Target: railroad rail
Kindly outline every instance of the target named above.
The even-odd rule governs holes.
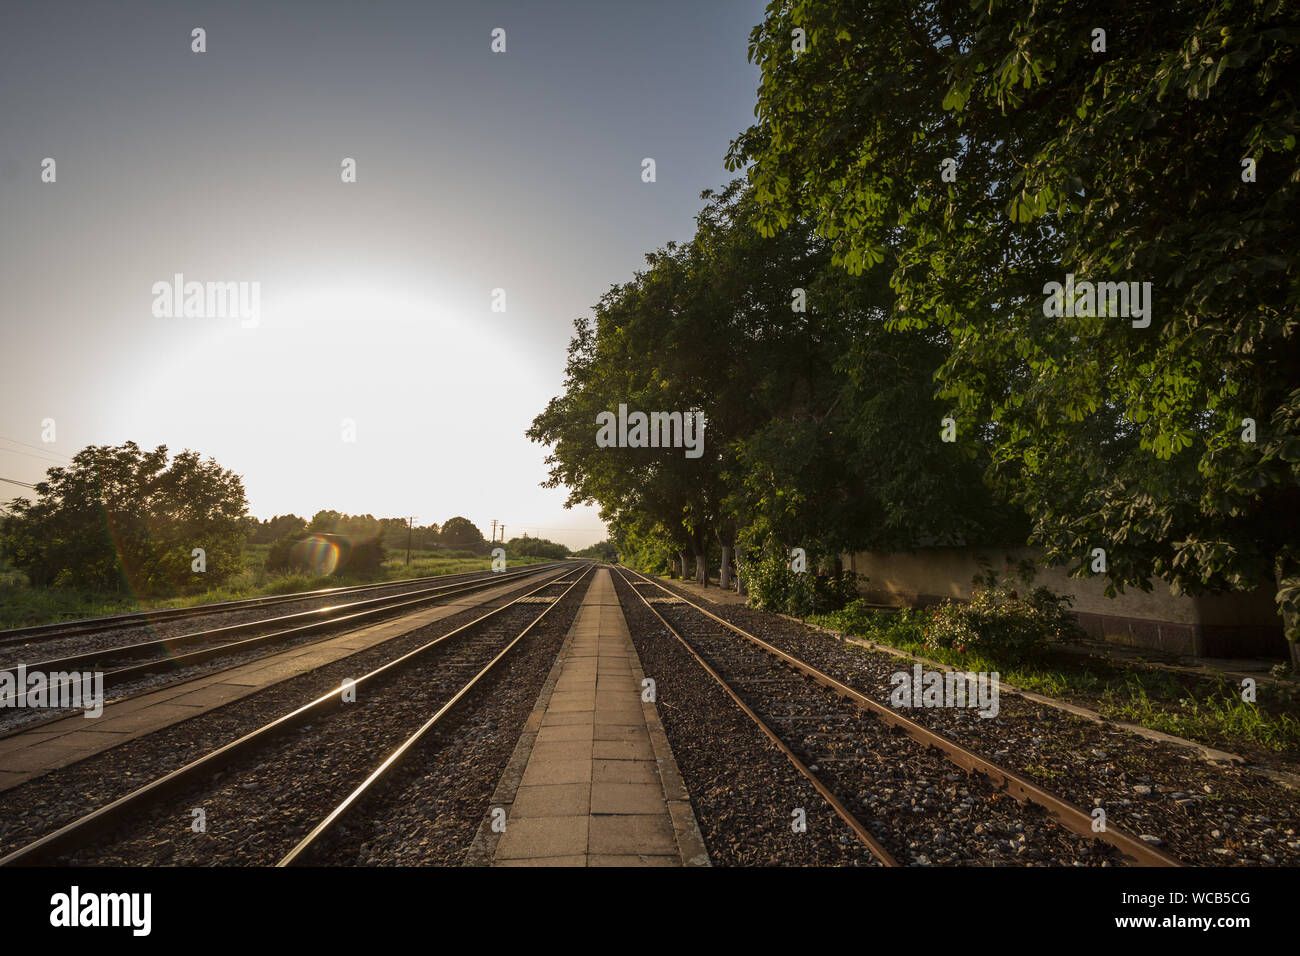
[[[291,730],[324,718],[342,707],[350,691],[358,699],[362,690],[415,671],[433,652],[447,649],[455,638],[464,638],[499,616],[545,604],[547,608],[530,620],[485,667],[475,667],[473,676],[423,726],[420,735],[437,722],[549,612],[593,567],[584,563],[575,577],[567,572],[514,599],[338,687],[236,739],[0,858],[0,866],[40,864],[90,845],[127,820],[141,818],[146,811],[182,789],[214,779],[214,775],[242,757],[246,757]],[[370,784],[408,752],[413,741],[408,739],[317,829],[324,833],[342,816]],[[540,597],[541,592],[565,585],[559,597]],[[452,671],[465,662],[450,660]]]
[[[313,851],[324,843],[326,837],[337,831],[342,820],[353,812],[367,794],[374,792],[381,781],[391,778],[391,774],[441,720],[508,656],[510,652],[592,571],[593,565],[585,568],[570,581],[565,580],[557,583],[569,583],[568,587],[473,676],[423,724],[379,764],[372,773],[343,800],[287,854],[276,865],[280,867],[302,865],[309,860]]]
[[[436,575],[359,585],[343,586],[299,592],[201,604],[188,607],[134,611],[91,618],[78,619],[0,630],[0,648],[29,643],[33,640],[72,637],[176,620],[208,616],[302,601],[366,593],[379,590],[408,587],[434,582],[453,583],[458,579],[468,579],[486,572],[470,571],[447,575]],[[535,565],[530,567],[554,567],[560,561],[545,565]]]
[[[28,672],[65,673],[110,668],[104,671],[104,690],[150,674],[183,668],[228,655],[250,651],[272,642],[280,642],[348,624],[357,624],[535,575],[556,572],[556,565],[535,565],[509,572],[482,572],[475,579],[374,598],[199,631],[183,635],[88,651],[55,659],[5,666],[6,671],[23,665]],[[251,637],[239,637],[271,627],[271,632]],[[51,684],[51,693],[57,693],[66,681]],[[184,654],[177,652],[190,647],[202,647]],[[79,682],[80,675],[70,679]]]
[[[653,587],[671,599],[671,607],[684,607],[703,617],[712,627],[728,637],[736,637],[802,677],[809,678],[850,705],[899,730],[924,747],[936,749],[949,762],[971,774],[983,775],[997,791],[1041,808],[1050,819],[1071,832],[1113,847],[1127,863],[1146,866],[1181,866],[1181,861],[1111,824],[1099,832],[1093,830],[1093,819],[1083,808],[994,763],[868,697],[826,673],[720,617],[648,576],[620,568],[621,576],[641,601],[793,763],[883,864],[896,866],[898,862],[870,835],[867,825],[857,818],[766,721],[743,698],[682,632],[684,626],[675,627],[644,594],[642,588]]]

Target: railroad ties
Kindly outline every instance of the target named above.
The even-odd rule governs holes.
[[[74,622],[67,628],[0,636],[0,662],[106,668],[115,689],[96,720],[65,711],[0,726],[0,865],[518,866],[1176,866],[1184,862],[1176,830],[1128,830],[1122,805],[1110,820],[1052,790],[998,762],[1001,724],[964,711],[937,718],[890,705],[884,664],[849,665],[851,648],[752,609],[719,605],[627,569],[570,561],[502,572],[301,596],[297,600],[226,605],[158,619]]]

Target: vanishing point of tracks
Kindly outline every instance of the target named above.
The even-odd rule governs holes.
[[[1178,866],[1180,861],[1112,825],[1096,832],[1089,812],[941,736],[647,578],[619,569],[623,579],[643,604],[803,775],[878,862],[890,866],[916,862],[952,865],[1027,862],[1061,864]],[[935,840],[927,819],[946,814],[942,843]]]
[[[351,681],[245,735],[5,856],[0,865],[57,862],[80,864],[158,862],[159,847],[171,847],[181,833],[188,834],[192,807],[218,822],[237,818],[237,829],[249,834],[239,845],[216,850],[204,862],[287,864],[305,861],[321,838],[336,831],[344,818],[381,779],[390,774],[449,713],[466,700],[587,577],[590,565],[571,566],[554,579]]]

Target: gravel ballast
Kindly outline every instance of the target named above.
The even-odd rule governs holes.
[[[1210,764],[1189,748],[1158,742],[1005,692],[996,718],[986,719],[967,709],[917,708],[906,710],[907,717],[1084,808],[1103,807],[1109,820],[1190,865],[1300,865],[1300,793],[1258,775],[1241,766]],[[706,602],[708,610],[888,706],[892,673],[912,670],[912,662],[851,644],[778,616],[740,606]],[[668,585],[670,591],[694,602],[700,600]]]

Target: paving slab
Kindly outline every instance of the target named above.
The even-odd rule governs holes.
[[[708,856],[653,702],[641,700],[643,675],[608,569],[597,570],[491,804],[506,810],[505,832],[497,834],[486,819],[466,859],[466,865],[523,866],[655,866],[708,865]]]

